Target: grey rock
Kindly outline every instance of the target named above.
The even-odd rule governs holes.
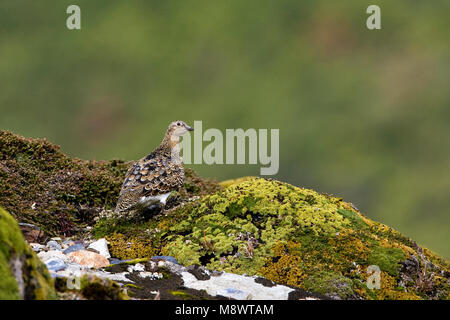
[[[81,244],[75,244],[70,246],[62,252],[65,254],[69,254],[69,253],[81,250],[83,250],[86,248]]]
[[[64,270],[66,267],[66,265],[64,261],[60,259],[56,258],[52,258],[48,260],[45,263],[48,269],[51,271],[58,272],[56,271]]]
[[[44,263],[48,260],[54,258],[58,258],[64,261],[65,263],[68,259],[68,257],[58,250],[51,250],[49,251],[43,251],[38,253],[37,255]]]
[[[44,245],[37,243],[31,243],[29,244],[33,251],[38,252],[42,251],[45,247]]]
[[[54,240],[52,240],[47,243],[47,248],[57,250],[62,250],[62,248],[60,244]]]
[[[197,290],[204,290],[209,294],[213,296],[224,296],[229,298],[242,300],[246,299],[265,300],[286,300],[289,298],[289,294],[296,289],[281,285],[276,285],[272,287],[267,287],[255,281],[255,277],[233,274],[225,272],[218,276],[212,277],[208,280],[199,280],[189,272],[183,271],[181,274],[185,287]]]
[[[127,271],[130,272],[139,271],[137,272],[141,271],[145,271],[145,266],[143,264],[139,263],[136,263],[138,264],[128,266]]]
[[[93,249],[103,256],[109,259],[111,256],[108,249],[108,244],[106,239],[102,238],[92,243],[88,246],[88,249]]]
[[[151,280],[160,279],[164,278],[163,277],[162,273],[154,272],[146,272],[144,271],[139,273],[139,277],[144,278],[149,278]]]

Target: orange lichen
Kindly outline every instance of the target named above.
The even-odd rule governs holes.
[[[279,283],[296,286],[301,286],[306,276],[305,272],[301,268],[302,259],[298,255],[301,244],[295,243],[290,241],[286,244],[279,242],[273,247],[273,258],[268,259],[265,266],[261,267],[260,274],[270,280]]]

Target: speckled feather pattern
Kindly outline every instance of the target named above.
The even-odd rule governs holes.
[[[137,205],[142,197],[148,197],[162,195],[178,189],[184,184],[184,168],[181,161],[176,161],[172,159],[170,142],[170,126],[165,138],[159,147],[157,148],[147,156],[137,161],[128,171],[126,175],[121,189],[116,207],[115,212],[121,212],[131,210]]]

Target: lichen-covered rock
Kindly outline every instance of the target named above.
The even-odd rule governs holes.
[[[114,208],[126,172],[132,163],[119,160],[103,161],[87,161],[71,158],[60,152],[59,147],[50,143],[44,139],[28,139],[0,129],[0,205],[10,212],[19,222],[32,224],[51,235],[72,235],[84,227],[95,223],[95,219],[102,210]],[[202,179],[192,170],[186,169],[184,186],[179,193],[179,197],[188,198],[197,195],[201,196],[219,190],[219,185],[214,182]]]
[[[227,188],[197,201],[180,206],[143,224],[122,224],[111,221],[101,221],[97,226],[102,233],[111,232],[112,237],[123,236],[126,241],[139,234],[153,250],[155,254],[171,255],[184,265],[200,264],[212,270],[221,270],[232,273],[262,276],[277,283],[289,285],[340,299],[450,299],[449,275],[450,267],[448,262],[387,226],[366,218],[352,205],[338,198],[273,180],[254,178],[235,183],[229,183]],[[369,265],[380,270],[380,288],[369,289],[368,284],[373,276]]]
[[[150,259],[142,259],[115,264],[105,269],[109,272],[123,275],[127,281],[121,281],[130,296],[137,299],[182,300],[196,300],[201,299],[214,300],[218,299],[253,300],[277,300],[318,299],[327,299],[327,297],[296,288],[276,284],[260,277],[239,275],[208,270],[201,266],[195,265],[184,267],[167,259],[172,257],[154,257]]]
[[[31,299],[52,299],[56,298],[52,280],[44,264],[40,261],[32,250],[25,241],[17,223],[12,216],[0,207],[0,300]]]

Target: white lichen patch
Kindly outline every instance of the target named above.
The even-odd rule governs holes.
[[[212,277],[208,280],[199,281],[195,276],[188,272],[182,272],[181,275],[183,279],[185,287],[198,290],[204,290],[209,294],[213,296],[219,295],[234,299],[241,300],[287,300],[290,292],[294,291],[294,289],[281,285],[276,285],[271,287],[267,287],[254,281],[256,277],[251,277],[223,272],[221,275]]]

